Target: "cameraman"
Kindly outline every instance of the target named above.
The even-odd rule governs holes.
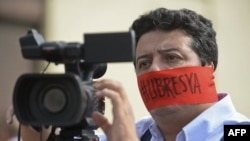
[[[217,67],[218,51],[216,40],[216,33],[213,28],[211,21],[193,11],[185,9],[177,10],[170,10],[163,8],[159,8],[143,15],[133,22],[132,28],[136,34],[136,47],[135,68],[137,76],[140,93],[145,105],[152,117],[142,119],[136,123],[136,132],[134,131],[132,111],[121,85],[111,80],[104,80],[97,83],[93,86],[99,91],[97,95],[109,97],[112,100],[114,119],[113,123],[108,122],[106,118],[99,114],[94,114],[93,116],[96,122],[104,131],[109,141],[128,140],[175,141],[218,141],[223,138],[224,124],[237,124],[250,121],[247,117],[235,111],[233,104],[229,95],[225,93],[218,93],[215,87],[213,74]],[[103,141],[105,137],[100,136]]]
[[[164,141],[220,141],[223,137],[223,124],[237,124],[243,122],[250,122],[250,119],[241,114],[236,111],[228,94],[224,93],[218,93],[215,87],[213,74],[217,67],[218,51],[216,40],[216,33],[213,28],[211,21],[193,11],[185,9],[177,10],[171,10],[163,8],[159,8],[149,12],[141,16],[135,20],[132,26],[136,33],[136,44],[137,42],[135,61],[135,68],[138,79],[138,84],[141,95],[145,105],[152,117],[144,118],[135,123],[132,109],[123,86],[119,82],[112,80],[104,79],[97,82],[92,86],[97,90],[96,97],[106,97],[110,98],[113,106],[113,121],[108,121],[106,117],[96,112],[93,113],[93,119],[104,132],[105,134],[99,136],[100,140],[117,141]],[[36,140],[30,136],[35,134],[27,127],[23,127],[22,132],[23,141],[32,141]]]

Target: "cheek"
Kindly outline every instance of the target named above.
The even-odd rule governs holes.
[[[201,66],[202,65],[201,60],[197,54],[193,51],[191,51],[191,50],[187,52],[188,56],[187,54],[186,65],[195,66]]]
[[[190,61],[187,62],[192,66],[202,66],[202,65],[201,61],[199,57],[195,55],[193,58],[190,58]]]
[[[139,76],[140,75],[138,70],[137,69],[136,67],[135,70],[136,76]]]

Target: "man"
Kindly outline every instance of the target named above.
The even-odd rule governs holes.
[[[211,21],[198,14],[193,11],[185,9],[177,10],[169,10],[164,8],[160,8],[139,17],[133,24],[131,28],[135,30],[137,44],[135,62],[135,66],[140,92],[145,105],[150,113],[152,117],[143,119],[137,122],[136,127],[133,124],[134,120],[132,110],[128,101],[124,90],[120,84],[111,80],[102,80],[93,85],[97,91],[96,95],[100,97],[104,96],[108,97],[112,100],[114,118],[111,124],[103,115],[96,113],[93,114],[94,121],[104,130],[108,141],[137,140],[166,141],[218,141],[223,138],[223,124],[237,124],[245,121],[249,122],[248,118],[241,114],[236,112],[229,95],[219,93],[217,94],[213,78],[213,74],[217,66],[218,52],[216,40],[216,33],[213,29]],[[100,136],[104,141],[106,136]]]
[[[96,90],[96,97],[106,97],[110,98],[113,106],[113,121],[111,122],[103,115],[97,112],[93,112],[93,119],[105,134],[100,135],[100,140],[117,141],[193,141],[219,141],[223,136],[223,124],[236,124],[250,120],[246,117],[235,110],[229,95],[217,93],[213,78],[213,74],[217,66],[218,52],[216,40],[216,34],[213,29],[211,21],[198,14],[193,11],[185,9],[177,10],[170,10],[163,8],[159,8],[139,17],[132,25],[132,29],[135,30],[137,43],[135,61],[134,61],[140,93],[146,107],[150,113],[151,117],[141,119],[135,126],[135,122],[132,109],[123,86],[119,82],[108,79],[103,79],[96,82],[93,86]],[[28,135],[33,134],[27,127],[23,127],[23,140],[28,141]]]

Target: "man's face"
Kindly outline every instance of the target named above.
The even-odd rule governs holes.
[[[189,66],[201,66],[201,63],[196,53],[191,49],[190,45],[192,40],[184,31],[180,30],[174,30],[169,32],[154,30],[142,35],[138,42],[136,50],[136,72],[138,76],[147,72],[160,70],[180,67]]]

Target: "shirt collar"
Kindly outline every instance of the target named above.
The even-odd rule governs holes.
[[[180,138],[184,138],[187,140],[203,140],[216,129],[216,128],[221,127],[221,123],[228,118],[231,114],[235,112],[235,109],[231,100],[230,96],[224,93],[220,93],[222,94],[218,94],[219,101],[202,113],[192,121],[183,128],[181,132],[177,135],[177,141],[179,137]],[[217,117],[220,116],[219,118]]]

